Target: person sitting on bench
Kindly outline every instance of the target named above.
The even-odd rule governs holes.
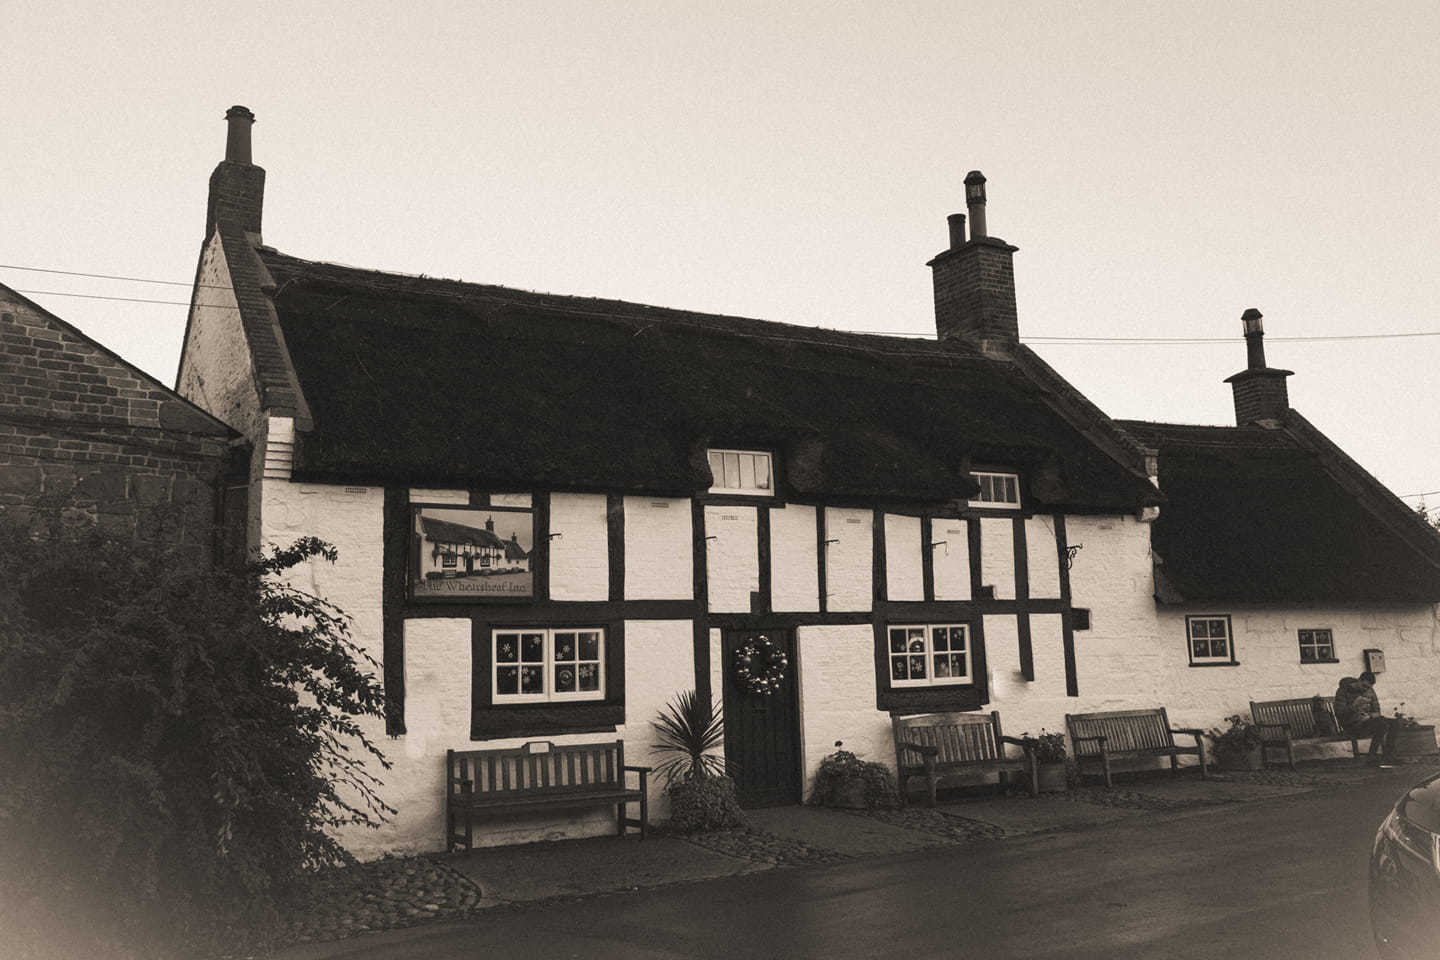
[[[1367,670],[1361,673],[1359,678],[1347,677],[1340,681],[1334,697],[1335,714],[1344,732],[1357,736],[1369,737],[1371,741],[1368,754],[1368,763],[1386,768],[1393,766],[1397,720],[1383,715],[1374,688],[1375,674]]]

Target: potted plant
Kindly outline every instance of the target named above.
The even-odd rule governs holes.
[[[1401,711],[1406,704],[1402,703],[1393,711],[1397,728],[1395,732],[1394,745],[1396,756],[1418,756],[1436,753],[1436,744],[1435,729],[1433,725],[1422,724],[1412,716]]]
[[[1244,716],[1237,714],[1226,718],[1228,726],[1223,729],[1213,728],[1205,734],[1212,742],[1217,766],[1222,769],[1235,770],[1261,770],[1264,766],[1262,741],[1259,729]]]
[[[1043,729],[1038,737],[1030,737],[1027,732],[1021,736],[1028,743],[1036,761],[1038,774],[1038,787],[1040,792],[1064,792],[1069,788],[1068,757],[1064,735],[1058,732],[1053,733],[1047,732]]]
[[[895,805],[897,796],[891,770],[883,764],[861,760],[854,752],[843,750],[843,741],[836,740],[837,750],[821,760],[815,776],[811,797],[813,803],[825,806],[850,809],[868,809]]]
[[[670,826],[683,833],[744,825],[744,817],[739,804],[734,781],[728,774],[725,759],[714,751],[723,749],[724,737],[723,712],[693,690],[682,692],[663,709],[653,725],[658,735],[653,749],[667,758],[657,765],[656,772],[664,777],[671,806]]]

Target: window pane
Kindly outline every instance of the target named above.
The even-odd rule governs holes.
[[[600,677],[598,666],[594,664],[582,664],[578,667],[579,687],[581,691],[599,691]]]
[[[1015,477],[1004,477],[1004,500],[1008,503],[1014,503],[1018,502],[1018,494]]]
[[[770,489],[770,459],[768,455],[757,456],[755,464],[756,482],[757,489]]]
[[[1329,646],[1321,645],[1316,648],[1317,659],[1328,660],[1334,658],[1333,648]]]
[[[923,653],[925,649],[925,630],[922,626],[908,629],[909,650],[912,652],[919,652]]]
[[[1210,656],[1210,650],[1208,638],[1197,637],[1192,640],[1193,650],[1193,656],[1196,658],[1204,658]]]
[[[925,656],[909,656],[909,667],[912,679],[922,679],[926,677],[926,669]]]
[[[906,657],[892,657],[892,679],[899,680],[903,680],[908,679],[907,664]]]
[[[964,656],[951,654],[951,675],[955,677],[964,677],[968,675]]]
[[[572,661],[576,659],[576,652],[575,635],[571,633],[558,633],[554,635],[555,648],[554,659],[558,661]]]
[[[719,487],[724,485],[724,472],[722,455],[714,451],[708,451],[707,454],[709,464],[713,477],[713,486]]]
[[[996,499],[994,487],[994,476],[985,475],[979,478],[981,491],[980,496],[981,501],[988,502],[992,502]]]
[[[938,654],[934,656],[934,676],[937,678],[948,678],[950,674],[949,654]]]
[[[521,668],[521,693],[525,694],[544,693],[542,670],[537,666],[526,666]]]
[[[740,475],[738,486],[745,489],[753,489],[755,485],[755,456],[750,454],[739,455]]]
[[[966,648],[966,628],[962,626],[951,627],[950,634],[950,649],[956,651],[964,651]]]
[[[521,640],[522,661],[529,663],[539,663],[544,661],[544,641],[543,634],[523,634]]]
[[[596,632],[581,632],[579,639],[579,660],[598,660],[600,656],[600,634]]]
[[[1223,657],[1228,655],[1228,644],[1226,638],[1212,638],[1210,642],[1211,651],[1211,655],[1215,657]]]
[[[724,487],[733,489],[739,486],[739,478],[740,474],[739,461],[739,455],[735,453],[724,453],[725,469],[725,480]]]
[[[497,634],[496,639],[496,656],[497,662],[507,663],[513,663],[517,661],[519,647],[517,634]]]
[[[890,632],[890,642],[891,652],[896,653],[900,653],[906,651],[906,633],[904,629],[892,629]]]
[[[496,694],[514,694],[518,692],[518,667],[499,667],[497,671]]]
[[[1209,635],[1208,621],[1196,619],[1191,621],[1190,625],[1191,631],[1192,638],[1207,638]]]
[[[945,651],[949,649],[948,638],[948,631],[943,627],[937,627],[932,630],[932,650],[937,651]]]
[[[1300,659],[1302,663],[1307,662],[1313,662],[1317,659],[1314,646],[1305,646],[1300,648]]]
[[[576,688],[576,671],[574,666],[568,665],[557,666],[555,673],[555,692],[560,693],[574,692]]]

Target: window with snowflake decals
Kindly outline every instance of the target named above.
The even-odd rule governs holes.
[[[495,629],[492,634],[492,698],[494,703],[548,702],[604,699],[604,631],[599,628],[574,628],[552,629]]]
[[[932,624],[928,625],[892,625],[888,627],[889,645],[890,682],[892,687],[924,686],[972,683],[971,656],[968,627],[963,624]]]

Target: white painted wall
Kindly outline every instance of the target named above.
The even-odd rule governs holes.
[[[258,390],[248,358],[250,353],[233,290],[231,277],[217,230],[208,240],[202,252],[180,369],[177,376],[176,391],[255,442],[263,435],[264,422]]]
[[[706,506],[704,513],[706,541],[708,609],[713,612],[749,612],[751,608],[751,592],[759,589],[757,529],[758,525],[756,508],[746,506]]]
[[[605,495],[556,493],[550,496],[550,598],[559,601],[604,601],[609,597],[608,534],[606,499]]]
[[[654,749],[655,733],[652,723],[679,692],[695,689],[695,674],[693,624],[690,620],[656,621],[628,620],[625,627],[626,721],[623,730],[627,764],[657,766],[670,757]],[[656,775],[649,780],[650,814],[652,822],[669,816],[668,798],[664,796],[664,778]],[[631,816],[638,815],[632,807]]]
[[[627,599],[693,599],[694,586],[691,500],[684,498],[659,498],[627,497],[623,499],[625,542],[625,595]]]
[[[825,531],[827,543],[826,564],[827,609],[833,612],[871,610],[873,599],[873,513],[867,509],[825,508]]]
[[[877,709],[873,633],[870,625],[799,626],[797,633],[800,711],[802,726],[802,769],[804,773],[804,794],[808,799],[820,760],[835,750],[835,740],[844,741],[844,747],[865,759],[884,763],[894,769],[894,754],[889,715]]]
[[[994,586],[994,599],[1015,599],[1014,539],[1013,522],[1009,517],[986,517],[980,519],[981,543],[981,584]]]
[[[816,509],[812,506],[791,504],[770,509],[772,609],[776,611],[818,611],[818,569],[817,560]]]
[[[425,488],[410,488],[408,492],[410,501],[416,504],[447,504],[461,506],[468,506],[470,498],[469,490]]]
[[[935,517],[932,521],[932,541],[944,541],[931,548],[933,568],[935,599],[940,600],[971,600],[971,582],[969,564],[968,520],[956,518]]]
[[[919,601],[924,599],[922,565],[921,522],[919,517],[890,514],[884,515],[884,525],[886,556],[886,580],[887,598],[892,601]]]
[[[1025,519],[1025,531],[1028,575],[1029,597],[1039,599],[1058,599],[1060,595],[1060,576],[1057,544],[1053,517],[1042,515]]]

